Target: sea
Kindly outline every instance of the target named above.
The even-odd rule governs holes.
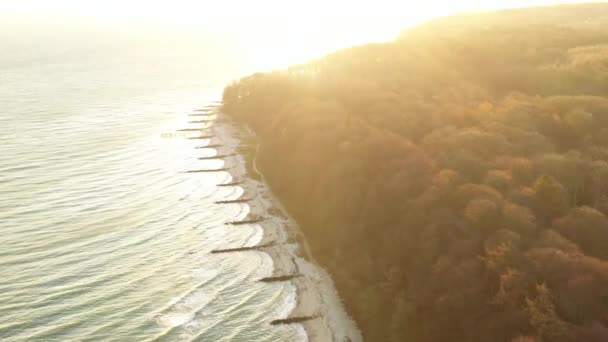
[[[229,172],[187,173],[191,170],[222,168],[222,160],[199,160],[218,151],[197,148],[203,143],[179,129],[198,127],[189,115],[221,98],[222,87],[244,70],[237,57],[217,40],[183,35],[76,35],[39,32],[25,36],[2,35],[0,63],[0,341],[303,341],[307,339],[301,325],[271,326],[269,321],[286,317],[295,304],[295,288],[289,283],[264,284],[256,280],[272,271],[272,259],[263,252],[211,254],[214,249],[243,246],[261,240],[260,229],[234,229],[225,224],[248,215],[245,203],[228,205],[215,202],[239,197],[238,187],[219,187],[233,179]]]

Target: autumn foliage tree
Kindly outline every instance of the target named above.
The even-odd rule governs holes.
[[[608,5],[597,4],[509,11],[444,18],[406,31],[394,42],[361,46],[339,51],[318,60],[284,70],[246,77],[225,88],[223,111],[254,129],[261,141],[259,164],[272,188],[301,225],[318,260],[329,269],[348,308],[361,327],[368,341],[450,341],[561,342],[608,341]]]

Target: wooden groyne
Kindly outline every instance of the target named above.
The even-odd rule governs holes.
[[[202,113],[206,113],[213,112],[214,110],[210,108],[208,108],[204,107],[206,108],[196,109],[195,108],[194,112]]]
[[[216,249],[211,251],[212,254],[218,254],[235,252],[248,251],[259,250],[275,246],[276,244],[275,242],[271,242],[263,245],[261,245],[246,247],[231,248],[223,249]]]
[[[206,111],[201,110],[197,110],[193,113],[187,115],[190,116],[215,116],[218,115],[213,112],[215,111],[205,110]]]
[[[197,113],[193,114],[189,114],[188,116],[190,117],[203,118],[214,118],[218,115],[214,114]]]
[[[216,137],[213,135],[204,135],[200,136],[187,138],[190,140],[201,140],[210,139]],[[204,129],[198,129],[200,131]]]
[[[187,123],[211,123],[216,122],[216,119],[207,119],[203,120],[190,121]]]
[[[183,129],[179,129],[175,131],[182,132],[189,132],[200,131],[204,130],[204,128],[200,129],[202,128],[187,128]]]
[[[243,184],[245,182],[241,180],[237,180],[227,183],[219,184],[216,186],[221,187],[238,186]]]
[[[214,172],[229,171],[229,169],[227,168],[221,168],[217,169],[210,169],[194,170],[186,171],[186,173],[209,173]]]
[[[300,323],[312,320],[320,317],[320,315],[314,315],[310,316],[301,316],[293,317],[285,319],[280,319],[274,320],[269,323],[272,325],[280,325],[289,324]]]
[[[292,275],[275,276],[262,278],[258,281],[267,283],[278,282],[284,282],[293,280],[302,276],[301,274],[290,274]]]
[[[246,220],[238,221],[230,221],[225,224],[237,226],[240,225],[253,224],[262,222],[268,219],[264,218],[260,218],[262,217],[258,218],[254,218]]]
[[[246,198],[244,199],[226,200],[218,201],[214,202],[217,204],[227,204],[240,203],[244,203],[248,202],[252,200],[252,198]]]
[[[225,154],[223,155],[219,155],[207,157],[203,157],[197,158],[200,160],[208,160],[221,159],[229,157],[236,156],[236,154]]]
[[[195,149],[199,149],[212,148],[218,148],[224,146],[220,144],[211,144],[209,145],[199,146],[195,147]]]

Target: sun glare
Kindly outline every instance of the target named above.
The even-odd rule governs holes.
[[[518,7],[556,3],[566,1],[475,0],[407,2],[390,0],[362,1],[331,1],[311,0],[304,2],[295,2],[275,0],[247,1],[243,0],[209,1],[182,0],[172,1],[126,1],[110,0],[94,3],[77,0],[59,0],[55,1],[31,0],[12,1],[0,0],[0,16],[19,18],[26,17],[44,21],[71,21],[88,24],[106,24],[123,29],[132,28],[160,29],[175,28],[198,32],[212,32],[226,38],[258,69],[276,68],[305,61],[341,47],[370,42],[386,41],[396,36],[402,29],[435,17],[452,13],[506,7]]]

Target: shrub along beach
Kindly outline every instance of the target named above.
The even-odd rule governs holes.
[[[225,88],[222,111],[248,125],[257,133],[260,144],[258,166],[273,190],[302,227],[316,259],[329,270],[340,293],[368,341],[607,341],[608,333],[608,4],[596,4],[507,11],[445,18],[405,31],[393,42],[354,47],[287,70],[251,75]]]

